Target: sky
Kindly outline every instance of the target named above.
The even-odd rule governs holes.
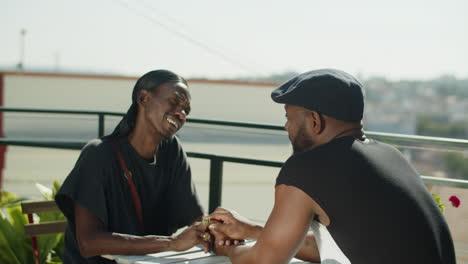
[[[234,1],[212,0],[183,1],[133,0],[0,0],[0,68],[13,68],[22,60],[25,71],[41,69],[62,71],[73,70],[139,76],[150,70],[163,68],[172,70],[186,77],[203,77],[217,79],[247,76],[262,76],[289,71],[301,72],[319,68],[337,68],[362,77],[380,76],[395,80],[404,79],[429,79],[448,74],[454,75],[458,78],[468,78],[468,0],[395,0],[389,1],[367,0],[296,0],[282,1],[268,0],[238,0]]]

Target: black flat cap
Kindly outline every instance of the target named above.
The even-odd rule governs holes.
[[[345,72],[334,69],[321,69],[303,73],[284,83],[273,91],[271,95],[273,101],[283,104],[295,105],[330,116],[339,120],[354,122],[358,122],[362,120],[364,108],[364,90],[360,82],[351,75]]]

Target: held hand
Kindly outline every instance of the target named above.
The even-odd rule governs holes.
[[[234,211],[230,211],[222,208],[217,208],[209,217],[216,220],[220,221],[222,223],[215,223],[210,225],[209,228],[211,232],[216,238],[216,244],[223,245],[223,244],[230,245],[231,243],[230,239],[234,240],[234,244],[238,245],[238,240],[242,240],[247,238],[251,238],[256,239],[258,236],[258,232],[261,228],[257,226],[251,222]],[[227,236],[229,239],[226,239]]]
[[[171,248],[175,251],[184,251],[189,249],[197,245],[203,245],[205,254],[211,250],[210,243],[204,240],[203,237],[205,230],[206,226],[203,225],[199,222],[198,222],[187,228],[181,233],[174,237],[174,238],[171,242]]]

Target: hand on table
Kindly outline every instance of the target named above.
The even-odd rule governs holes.
[[[247,219],[238,214],[237,212],[228,210],[223,208],[217,208],[208,218],[213,219],[219,221],[209,225],[209,229],[215,237],[215,246],[232,245],[230,244],[237,245],[245,239],[249,238],[254,239],[258,238],[259,234],[259,230],[261,233],[261,228],[253,223]]]
[[[203,239],[204,235],[206,232],[206,225],[202,224],[202,222],[196,222],[190,226],[183,231],[179,234],[175,236],[171,243],[171,248],[175,251],[184,251],[189,249],[197,245],[203,245],[205,254],[211,250],[211,243]]]

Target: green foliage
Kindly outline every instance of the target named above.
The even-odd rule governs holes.
[[[460,138],[464,139],[468,133],[467,133],[464,122],[452,123],[446,122],[447,118],[441,118],[426,116],[421,116],[417,118],[416,129],[416,134],[420,135],[431,136],[443,137],[456,138]]]
[[[0,250],[3,254],[0,254],[0,263],[33,263],[33,256],[31,246],[31,239],[25,236],[23,226],[27,221],[26,216],[22,214],[19,202],[24,200],[11,193],[6,192],[2,192],[1,210],[0,221]]]
[[[445,209],[445,205],[443,204],[439,195],[433,193],[432,195],[440,209],[442,213],[443,213]]]
[[[20,202],[27,199],[20,198],[16,195],[8,192],[2,192],[2,199],[0,203],[0,264],[6,263],[11,264],[34,263],[34,257],[31,238],[27,237],[24,232],[24,225],[28,223],[27,216],[21,212]],[[38,248],[40,263],[60,263],[63,255],[64,239],[64,234],[52,234],[54,235],[38,236]],[[46,213],[41,213],[36,216],[40,222],[45,222],[52,221],[63,220],[66,218],[59,212],[48,212]],[[59,182],[54,182],[53,190],[41,185],[37,186],[46,200],[52,200],[60,186]]]
[[[468,180],[468,158],[465,158],[463,154],[462,153],[454,152],[449,152],[444,155],[444,157],[445,165],[452,175],[458,176],[458,178]]]

